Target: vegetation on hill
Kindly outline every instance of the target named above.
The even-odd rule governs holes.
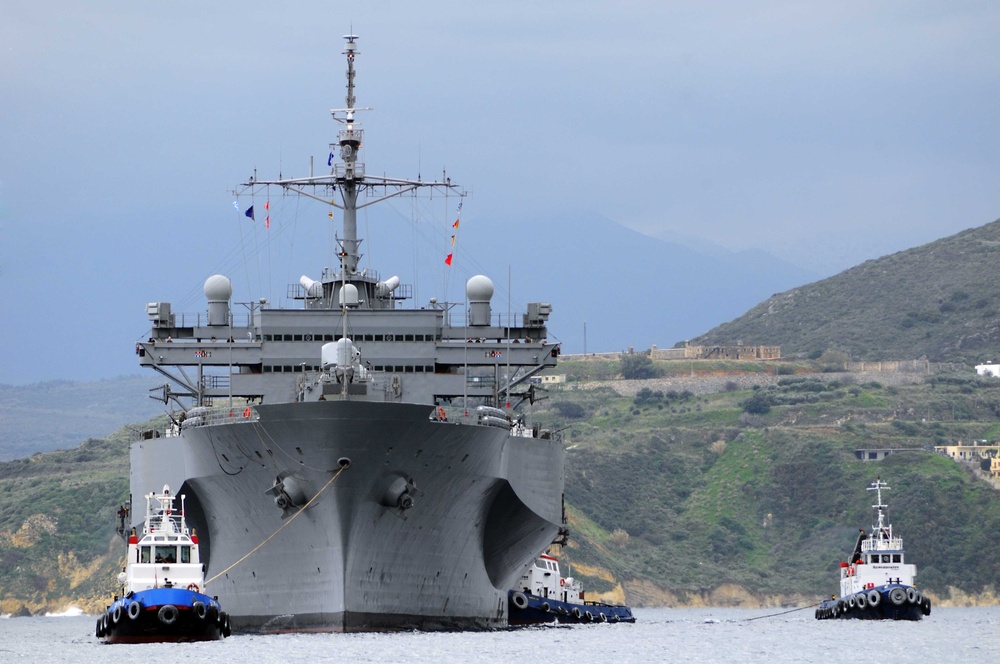
[[[908,359],[925,356],[932,361],[975,363],[1000,358],[1000,293],[995,286],[1000,280],[1000,263],[996,259],[1000,241],[1000,220],[934,242],[868,262],[821,281],[774,295],[740,317],[716,327],[689,343],[709,345],[730,345],[742,342],[781,346],[783,355],[817,356],[829,349],[838,349],[856,360]]]
[[[1000,502],[994,489],[976,475],[977,471],[933,452],[933,445],[996,438],[1000,435],[1000,382],[967,374],[937,374],[913,378],[913,384],[890,385],[845,374],[782,375],[772,364],[756,374],[727,373],[722,388],[706,393],[697,381],[718,381],[719,363],[654,363],[656,379],[612,383],[582,380],[547,388],[533,408],[532,420],[564,432],[567,446],[566,501],[572,539],[559,555],[590,592],[639,605],[709,603],[812,602],[837,590],[837,565],[853,547],[857,529],[871,525],[871,498],[864,488],[879,475],[892,488],[886,495],[891,520],[905,541],[910,561],[918,564],[920,586],[938,600],[1000,590],[1000,571],[991,556],[1000,546]],[[94,611],[107,604],[124,547],[114,532],[114,512],[128,494],[126,431],[104,440],[89,440],[78,448],[0,464],[0,613],[58,610],[72,604]],[[882,462],[858,461],[855,449],[899,449]],[[584,377],[601,362],[567,363],[569,373]],[[695,388],[672,387],[672,381],[691,381]]]
[[[782,378],[773,386],[703,395],[646,389],[627,399],[609,390],[553,389],[538,416],[556,429],[566,427],[569,443],[566,497],[577,525],[574,542],[562,553],[571,562],[608,570],[632,592],[632,602],[718,601],[715,591],[728,585],[741,588],[754,597],[819,597],[837,590],[837,565],[852,549],[858,528],[871,526],[871,500],[864,488],[879,475],[893,488],[886,495],[891,519],[905,540],[910,561],[918,564],[920,585],[939,598],[955,593],[974,594],[1000,588],[1000,570],[990,562],[993,549],[1000,544],[1000,503],[992,486],[974,476],[975,471],[932,451],[933,445],[995,438],[1000,428],[1000,382],[967,375],[931,376],[919,384],[895,387],[801,376]],[[855,449],[904,449],[879,462],[858,461]],[[613,585],[597,577],[586,579],[588,587],[609,591]],[[750,412],[755,399],[769,404],[767,412]]]
[[[124,543],[115,533],[115,518],[118,507],[128,498],[128,454],[124,431],[105,440],[91,439],[72,450],[43,454],[0,464],[0,613],[15,614],[62,610],[71,604],[94,613],[108,604],[124,554]]]

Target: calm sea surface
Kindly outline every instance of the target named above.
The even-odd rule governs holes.
[[[595,662],[616,664],[620,662],[822,662],[826,664],[869,662],[874,664],[1000,662],[1000,607],[937,609],[921,622],[815,621],[812,608],[773,616],[779,610],[701,609],[636,609],[637,624],[537,627],[486,633],[315,634],[303,635],[235,635],[221,642],[189,644],[103,645],[93,635],[96,617],[82,616],[17,618],[0,619],[0,662],[60,663],[157,662],[245,662],[252,664],[307,662],[369,662],[411,664],[418,662],[516,662],[529,664]]]

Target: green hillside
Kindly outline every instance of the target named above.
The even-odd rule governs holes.
[[[0,614],[63,610],[71,604],[94,613],[103,608],[115,584],[114,577],[121,568],[124,552],[124,543],[115,533],[115,513],[128,496],[128,455],[125,434],[121,432],[105,440],[91,439],[73,450],[54,452],[0,464]]]
[[[565,555],[571,560],[609,570],[633,592],[632,601],[725,601],[717,595],[720,588],[736,586],[754,597],[818,597],[836,590],[836,565],[852,548],[859,528],[871,525],[871,500],[864,488],[879,475],[893,488],[887,495],[890,517],[904,538],[911,561],[918,564],[920,585],[940,599],[956,592],[975,594],[1000,588],[1000,570],[992,561],[992,552],[1000,543],[1000,502],[994,489],[969,468],[931,451],[932,445],[995,438],[1000,430],[1000,383],[969,375],[929,377],[918,384],[896,387],[849,383],[851,377],[822,381],[823,375],[786,377],[772,387],[695,396],[647,389],[628,399],[605,390],[587,391],[581,385],[552,392],[541,417],[554,427],[570,427],[566,497],[582,527]],[[853,451],[864,448],[906,449],[878,462],[858,462]],[[763,401],[770,405],[766,414],[747,414],[746,404]],[[588,585],[609,591],[613,583],[588,577]]]
[[[740,317],[717,327],[689,343],[707,345],[744,343],[781,345],[783,355],[817,356],[828,349],[843,351],[856,360],[910,359],[925,356],[932,361],[973,363],[1000,357],[1000,275],[1000,220],[934,242],[868,262],[824,280],[772,296]]]
[[[810,603],[836,590],[836,565],[852,549],[857,529],[871,524],[871,499],[864,487],[878,475],[889,484],[889,513],[919,571],[918,584],[938,601],[974,594],[989,600],[1000,585],[1000,572],[991,555],[1000,547],[1000,502],[994,489],[967,467],[929,450],[934,444],[997,438],[1000,433],[1000,382],[966,374],[915,376],[913,384],[891,386],[845,374],[775,375],[773,368],[759,367],[742,381],[760,384],[737,390],[735,380],[717,392],[669,388],[668,380],[695,381],[687,373],[711,373],[704,364],[687,362],[684,378],[613,382],[625,395],[582,379],[547,389],[548,398],[534,405],[534,421],[563,430],[567,445],[566,502],[573,537],[560,555],[592,594],[605,593],[637,605]],[[102,440],[90,440],[78,448],[0,464],[0,612],[58,610],[71,603],[93,610],[104,605],[124,547],[113,533],[115,510],[128,492],[125,432]],[[904,449],[879,462],[857,461],[855,448]],[[585,377],[588,368],[567,363],[569,373]]]

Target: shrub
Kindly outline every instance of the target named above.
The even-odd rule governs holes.
[[[585,408],[580,404],[572,402],[553,402],[553,407],[561,416],[573,419],[578,419],[586,417],[587,413]]]
[[[741,404],[746,413],[762,415],[768,413],[771,409],[771,400],[768,395],[761,391],[757,391],[754,395],[745,400]]]
[[[629,535],[627,531],[618,527],[610,534],[608,542],[618,548],[622,548],[629,542]]]
[[[644,354],[629,353],[622,355],[620,362],[622,376],[626,379],[647,379],[656,377],[658,373],[650,357]]]

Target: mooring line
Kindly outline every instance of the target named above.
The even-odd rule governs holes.
[[[280,527],[271,535],[253,549],[238,560],[228,567],[204,582],[206,586],[238,565],[248,558],[261,548],[288,526],[326,490],[339,476],[348,466],[344,464],[333,476],[313,497]]]
[[[751,618],[746,618],[742,620],[746,621],[750,621],[759,619],[766,618],[774,617],[794,612],[808,609],[817,607],[821,604],[819,603],[811,605],[792,609],[778,613],[755,617]]]

